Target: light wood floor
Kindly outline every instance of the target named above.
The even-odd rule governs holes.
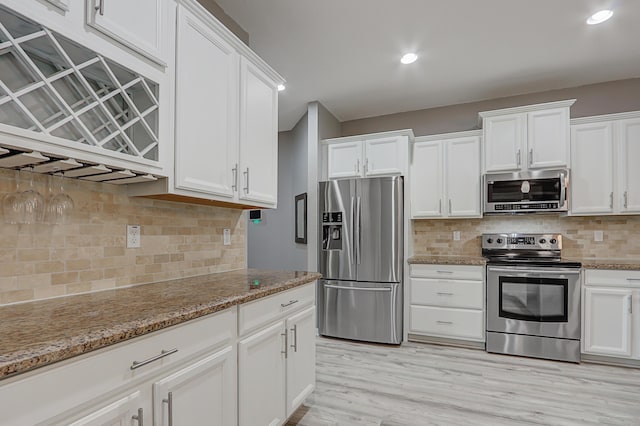
[[[379,425],[384,426],[419,425],[640,425],[640,370],[592,364],[575,364],[491,354],[482,351],[408,342],[399,347],[367,344],[318,337],[317,344],[317,390],[292,417],[286,426],[347,425]]]

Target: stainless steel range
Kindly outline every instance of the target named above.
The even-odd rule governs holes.
[[[561,261],[562,236],[554,234],[483,234],[482,253],[487,259],[487,351],[491,352],[576,362],[580,361],[581,320],[580,315],[580,263]]]

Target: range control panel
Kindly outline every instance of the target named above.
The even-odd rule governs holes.
[[[509,233],[504,233],[500,234],[482,234],[482,249],[487,250],[562,250],[562,235],[558,234],[531,234]]]

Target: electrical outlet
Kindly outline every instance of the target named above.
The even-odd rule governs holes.
[[[226,227],[223,231],[223,244],[226,245],[231,245],[231,230],[227,228]]]
[[[141,227],[138,225],[127,225],[127,248],[141,248]]]
[[[594,231],[594,241],[598,242],[602,242],[603,240],[603,231],[601,230],[598,230]]]
[[[460,231],[454,231],[453,234],[453,240],[456,241],[460,241]]]

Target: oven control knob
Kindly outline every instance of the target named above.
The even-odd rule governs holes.
[[[503,243],[503,239],[499,238],[498,237],[497,242],[498,244],[502,244]]]
[[[487,241],[488,244],[492,244],[493,243],[493,239],[492,238],[488,238]]]
[[[550,241],[551,244],[556,244],[557,242],[557,240],[552,238]]]
[[[546,239],[542,238],[542,240],[541,238],[539,242],[540,244],[544,244],[546,243]]]

